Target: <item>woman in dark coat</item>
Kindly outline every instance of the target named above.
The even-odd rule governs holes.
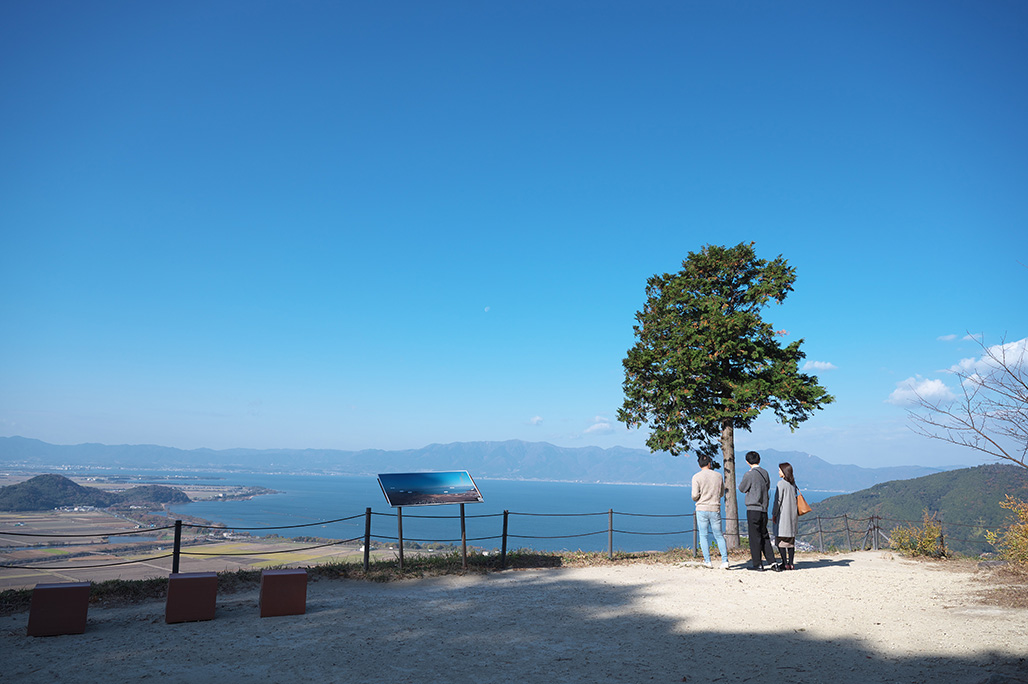
[[[782,559],[782,570],[794,570],[795,540],[798,524],[797,496],[798,492],[791,464],[784,462],[779,465],[779,473],[780,479],[777,484],[773,506],[773,520],[775,527],[775,545],[778,549]]]

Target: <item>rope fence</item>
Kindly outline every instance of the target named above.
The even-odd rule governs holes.
[[[174,525],[145,529],[146,534],[175,529],[175,539],[172,554],[100,564],[55,566],[0,564],[0,568],[28,570],[71,570],[110,567],[172,558],[172,572],[178,574],[181,556],[197,557],[262,556],[309,551],[363,541],[365,573],[369,570],[371,541],[398,542],[401,572],[403,567],[403,518],[438,520],[460,520],[461,535],[459,539],[406,538],[407,542],[461,544],[463,564],[467,568],[467,542],[501,541],[500,566],[506,567],[508,540],[538,540],[577,539],[607,534],[607,554],[612,560],[615,552],[614,536],[677,537],[692,535],[691,549],[695,558],[699,546],[696,513],[672,514],[648,514],[613,511],[582,513],[545,513],[505,511],[501,513],[465,516],[462,503],[459,516],[404,515],[400,507],[393,513],[375,513],[369,506],[364,513],[329,520],[290,525],[254,527],[232,527],[187,523],[177,519]],[[200,530],[247,531],[290,530],[364,519],[364,535],[301,548],[270,551],[224,552],[206,552],[183,549],[181,534],[184,528]],[[797,533],[797,541],[824,554],[826,548],[880,550],[882,542],[892,544],[887,532],[901,525],[921,525],[924,521],[905,520],[872,515],[865,518],[853,518],[844,515],[800,517]],[[607,516],[606,528],[582,533],[551,535],[514,534],[509,531],[509,518],[518,517],[574,518]],[[691,528],[668,531],[647,531],[622,529],[614,524],[615,517],[656,519],[689,518],[693,522]],[[0,537],[25,537],[47,539],[100,537],[104,538],[141,534],[140,530],[79,534],[48,534],[29,532],[0,532]],[[467,538],[465,527],[466,519],[490,519],[502,517],[502,534]],[[939,547],[944,550],[946,540],[976,544],[982,540],[953,537],[948,534],[950,527],[985,532],[984,526],[959,523],[944,523],[939,515]],[[372,518],[396,520],[397,535],[372,534]],[[747,521],[739,518],[739,529],[744,529]]]

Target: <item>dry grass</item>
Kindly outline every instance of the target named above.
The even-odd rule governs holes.
[[[1028,567],[1021,567],[1014,564],[1002,564],[992,565],[977,559],[963,557],[932,559],[921,556],[905,556],[908,560],[919,561],[924,567],[941,572],[956,572],[974,574],[983,587],[974,597],[984,604],[998,607],[1023,609],[1028,608]]]
[[[963,557],[951,558],[931,559],[921,556],[905,556],[908,560],[920,562],[926,568],[942,572],[956,572],[974,574],[983,587],[977,594],[976,598],[985,605],[1007,608],[1028,608],[1028,567],[1020,567],[1014,564],[1001,564],[993,565],[977,559]]]
[[[979,592],[979,597],[983,603],[1004,608],[1013,608],[1028,609],[1028,568],[1013,566],[1004,566],[993,569],[982,571],[982,580],[986,587]]]

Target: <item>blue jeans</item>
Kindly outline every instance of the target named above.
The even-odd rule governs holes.
[[[720,511],[706,511],[696,510],[696,518],[700,544],[705,563],[710,563],[710,542],[709,535],[712,533],[722,557],[722,562],[727,561],[727,546],[721,528],[721,518]]]

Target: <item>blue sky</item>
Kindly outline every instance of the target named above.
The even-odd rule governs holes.
[[[942,371],[981,353],[969,332],[991,344],[1028,338],[1024,301],[1028,280],[1028,7],[1021,2],[775,3],[608,2],[240,3],[5,2],[0,8],[0,431],[56,443],[152,443],[185,448],[409,448],[455,441],[523,439],[569,446],[643,446],[645,434],[617,423],[624,357],[649,275],[678,270],[689,251],[752,240],[763,259],[782,255],[799,271],[795,292],[765,317],[803,345],[836,402],[792,433],[762,419],[736,446],[806,451],[835,463],[978,464],[979,455],[915,436],[894,393],[907,380],[947,379]]]

